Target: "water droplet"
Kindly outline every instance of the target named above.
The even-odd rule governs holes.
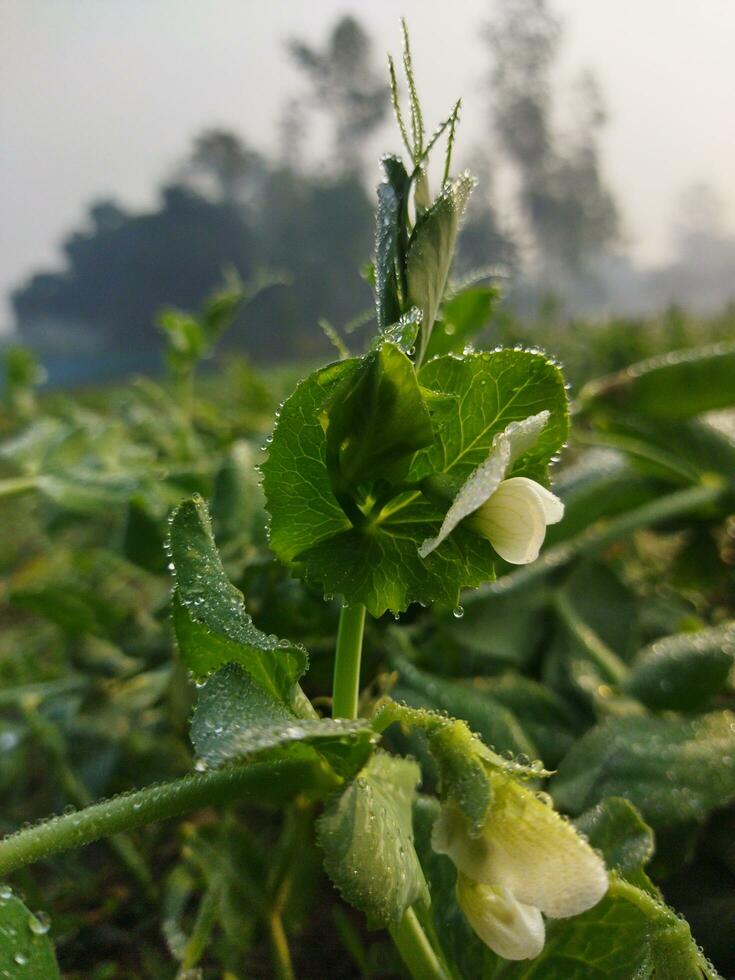
[[[456,619],[461,619],[464,615],[464,609],[460,604],[453,609],[452,614]]]
[[[49,932],[51,923],[50,918],[47,913],[43,911],[39,911],[30,917],[28,922],[29,928],[35,935],[43,935]]]

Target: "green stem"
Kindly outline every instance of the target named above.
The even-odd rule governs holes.
[[[448,980],[447,974],[436,955],[412,908],[408,908],[399,924],[390,927],[390,934],[411,976],[416,980]]]
[[[353,719],[357,716],[362,645],[366,612],[364,605],[342,606],[338,631],[333,688],[333,717]],[[390,928],[390,934],[402,958],[414,980],[449,980],[444,971],[412,908],[408,908],[399,924]]]
[[[333,707],[332,714],[334,718],[355,719],[357,715],[362,647],[366,610],[364,605],[359,604],[352,606],[343,606],[340,613],[333,682]]]
[[[581,618],[564,592],[560,592],[556,597],[555,601],[556,609],[566,626],[579,643],[589,659],[600,671],[603,676],[609,683],[616,684],[622,683],[628,673],[628,667],[617,655]]]
[[[273,953],[273,959],[277,980],[295,980],[290,951],[281,916],[274,912],[270,917],[268,922]]]
[[[330,792],[338,785],[339,780],[324,763],[284,761],[278,764],[255,764],[218,770],[148,787],[95,804],[83,810],[51,819],[0,840],[0,877],[36,860],[156,821],[169,818],[204,807],[237,799],[272,800],[274,789],[287,798],[304,791]]]
[[[37,485],[37,477],[33,476],[27,477],[16,477],[0,480],[0,498],[3,497],[25,492],[34,489]]]

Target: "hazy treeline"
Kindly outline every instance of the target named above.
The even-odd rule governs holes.
[[[321,316],[341,326],[369,308],[369,290],[359,273],[372,252],[372,187],[365,175],[368,139],[387,121],[391,103],[384,74],[367,31],[353,17],[343,17],[319,48],[291,38],[287,49],[303,80],[303,87],[282,110],[280,153],[267,157],[236,133],[215,128],[198,135],[174,177],[161,186],[158,205],[148,213],[133,213],[115,200],[96,201],[63,244],[64,268],[36,273],[14,291],[12,301],[21,338],[45,354],[138,352],[144,359],[157,356],[151,323],[162,304],[196,309],[231,266],[247,281],[266,270],[286,275],[291,284],[267,290],[249,307],[232,338],[258,359],[309,355],[327,343],[316,325]],[[599,143],[606,112],[595,79],[586,72],[574,87],[574,125],[560,132],[551,80],[562,36],[561,24],[544,0],[501,0],[493,9],[492,27],[483,29],[488,59],[486,94],[490,139],[474,150],[473,165],[482,178],[468,213],[456,274],[491,265],[504,271],[509,306],[524,315],[535,315],[552,294],[561,313],[641,313],[661,309],[674,300],[704,312],[718,309],[732,294],[735,242],[719,225],[717,204],[706,186],[692,191],[684,205],[676,233],[676,258],[668,268],[639,270],[625,257],[623,211],[604,179]],[[327,127],[332,137],[321,166],[306,166],[304,152]],[[496,170],[511,174],[515,200],[497,202]]]

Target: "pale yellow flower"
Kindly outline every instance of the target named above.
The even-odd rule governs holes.
[[[564,505],[556,496],[534,480],[523,477],[514,477],[503,481],[491,495],[467,520],[467,525],[489,540],[497,554],[506,561],[513,564],[525,564],[533,561],[537,558],[545,537],[547,525],[560,522],[564,513]]]
[[[604,862],[572,825],[515,778],[499,771],[491,774],[492,800],[481,832],[473,837],[468,821],[454,805],[444,805],[434,827],[432,845],[437,852],[447,854],[458,869],[457,895],[459,903],[470,923],[485,944],[506,959],[528,959],[537,956],[543,947],[544,937],[543,913],[552,918],[565,918],[579,914],[597,904],[607,890],[608,880]]]

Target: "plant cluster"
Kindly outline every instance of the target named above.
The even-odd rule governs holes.
[[[678,910],[686,910],[721,971],[732,969],[732,955],[707,910],[732,903],[735,776],[732,423],[735,346],[726,344],[650,359],[584,386],[570,409],[562,368],[541,350],[469,347],[496,295],[488,285],[453,289],[450,276],[458,229],[474,180],[450,172],[459,108],[427,139],[406,36],[407,123],[391,64],[393,101],[407,157],[387,156],[378,193],[373,281],[377,329],[365,352],[350,354],[335,333],[341,357],[302,379],[281,405],[262,451],[256,445],[269,426],[269,389],[243,365],[233,365],[225,397],[194,398],[194,369],[248,297],[235,281],[195,318],[168,311],[159,321],[170,346],[170,388],[147,381],[119,395],[115,414],[65,400],[47,412],[17,393],[35,372],[16,370],[13,399],[31,419],[0,447],[11,473],[0,484],[20,539],[6,558],[9,638],[3,671],[0,788],[8,802],[4,830],[23,820],[50,781],[70,811],[10,833],[0,843],[0,876],[16,875],[27,902],[10,885],[0,890],[0,977],[58,978],[53,935],[68,976],[413,976],[416,980],[718,977]],[[109,861],[121,893],[74,919],[75,880],[104,894]],[[438,194],[431,196],[428,160],[446,138]],[[100,869],[65,852],[100,840]],[[568,458],[551,489],[550,468],[569,441]],[[59,901],[59,925],[31,910]],[[99,946],[101,963],[84,958]]]

